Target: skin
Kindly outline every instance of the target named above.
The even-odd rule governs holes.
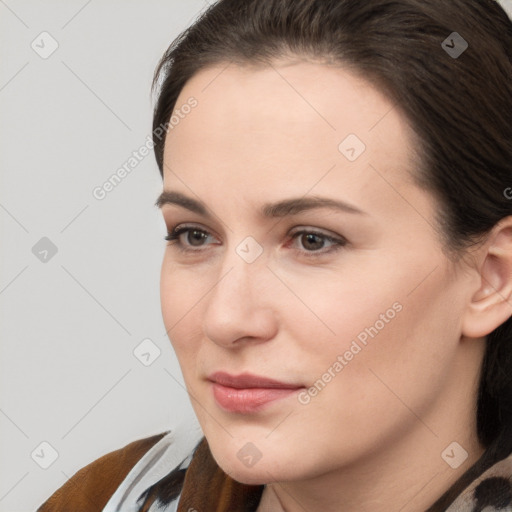
[[[164,323],[176,353],[193,406],[216,461],[224,471],[243,484],[266,484],[258,511],[419,511],[431,505],[483,452],[475,433],[476,394],[486,335],[508,318],[511,268],[506,223],[468,258],[453,262],[443,250],[434,219],[437,205],[431,194],[414,184],[414,136],[404,117],[378,89],[346,69],[300,59],[282,60],[265,67],[222,65],[204,69],[187,82],[178,99],[176,109],[194,95],[199,104],[167,133],[164,155],[164,191],[177,191],[205,204],[209,217],[172,203],[161,207],[167,230],[183,224],[207,232],[203,239],[182,234],[178,241],[192,252],[181,252],[175,241],[166,246],[161,273],[161,298]],[[207,375],[220,370],[233,374],[248,372],[309,388],[330,369],[335,376],[305,405],[294,395],[271,403],[259,412],[246,414],[226,412],[215,402]],[[321,196],[344,201],[364,212],[356,213],[320,208],[280,218],[266,218],[259,213],[264,203],[305,196]],[[331,367],[359,335],[397,302],[402,308],[337,374]],[[337,148],[348,134],[357,134],[367,149],[352,163]],[[452,469],[440,455],[455,440],[469,455],[458,468]],[[248,235],[255,239],[264,252],[249,264],[235,250]],[[236,453],[250,441],[262,455],[255,465],[247,468]],[[337,251],[328,239],[294,235],[300,228],[347,240]]]

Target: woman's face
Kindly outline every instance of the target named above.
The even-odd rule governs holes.
[[[292,63],[280,62],[262,69],[224,65],[200,71],[183,88],[165,144],[164,191],[175,194],[160,198],[167,230],[190,228],[166,247],[161,274],[161,298],[164,322],[177,355],[194,408],[214,456],[221,467],[239,481],[253,483],[298,479],[373,459],[395,446],[408,451],[421,446],[440,452],[454,440],[442,417],[470,417],[458,404],[476,382],[475,370],[482,351],[461,346],[461,319],[473,281],[446,258],[434,228],[436,205],[431,195],[414,184],[413,141],[406,120],[376,88],[343,69],[305,61]],[[293,386],[287,390],[232,390],[208,380],[216,372],[258,375]],[[182,108],[188,101],[194,108]]]

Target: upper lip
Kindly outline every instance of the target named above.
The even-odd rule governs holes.
[[[302,385],[286,383],[282,382],[262,376],[260,376],[248,373],[244,373],[237,375],[233,375],[220,371],[207,376],[208,380],[215,382],[224,386],[241,389],[246,388],[271,388],[294,389],[302,387]]]

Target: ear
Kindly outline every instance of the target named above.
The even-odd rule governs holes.
[[[498,222],[491,231],[487,239],[478,250],[479,255],[478,259],[479,263],[478,276],[479,288],[473,295],[462,320],[462,334],[468,337],[475,338],[486,336],[507,320],[512,314],[512,215]]]

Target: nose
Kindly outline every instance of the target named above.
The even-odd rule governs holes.
[[[205,335],[217,345],[229,348],[238,348],[243,341],[261,342],[271,340],[277,333],[277,321],[275,309],[272,305],[271,273],[263,262],[253,263],[247,263],[236,255],[223,268],[221,276],[207,297],[206,310],[203,318]]]

